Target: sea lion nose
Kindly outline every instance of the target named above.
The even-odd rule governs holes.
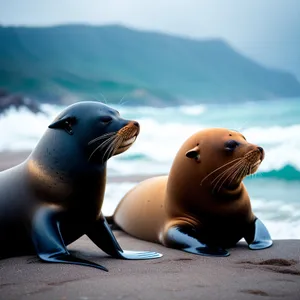
[[[264,150],[262,147],[258,146],[257,149],[260,151],[261,155],[261,162],[263,160],[265,155]]]
[[[263,155],[264,151],[263,148],[258,146],[257,148]]]
[[[134,120],[133,125],[139,128],[139,123],[135,121]]]

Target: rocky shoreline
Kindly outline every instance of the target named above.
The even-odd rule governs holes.
[[[20,94],[10,93],[6,90],[0,88],[0,116],[6,112],[9,109],[13,107],[17,109],[17,110],[21,108],[21,107],[25,107],[30,111],[35,114],[40,113],[46,113],[40,108],[40,104],[36,101]]]

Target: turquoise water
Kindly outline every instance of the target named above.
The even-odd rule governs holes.
[[[186,106],[167,108],[135,107],[110,105],[120,111],[121,115],[125,118],[138,120],[141,126],[141,132],[134,145],[126,152],[121,155],[111,158],[108,164],[108,174],[127,176],[141,174],[146,175],[167,174],[177,151],[185,140],[196,131],[209,127],[224,127],[237,130],[243,133],[249,142],[262,146],[265,150],[265,158],[256,174],[246,179],[245,183],[250,196],[255,214],[262,219],[269,229],[274,238],[300,238],[300,99],[282,99],[275,101],[265,101],[241,103],[211,104],[201,104],[194,106]],[[49,113],[48,117],[41,115],[35,116],[23,109],[18,113],[12,110],[4,117],[0,118],[0,150],[17,150],[32,149],[51,121],[63,107],[45,105],[44,109]],[[125,181],[121,184],[108,183],[103,209],[105,213],[111,213],[121,198],[135,183]]]
[[[300,99],[282,99],[284,100],[270,101],[251,102],[240,104],[219,104],[177,107],[173,108],[158,109],[152,108],[136,108],[118,107],[125,117],[136,119],[141,123],[141,134],[139,138],[142,142],[137,141],[135,149],[118,158],[119,161],[164,162],[168,161],[170,163],[176,152],[175,145],[179,145],[191,134],[201,129],[209,127],[224,127],[241,131],[246,137],[249,142],[258,144],[264,148],[266,152],[266,158],[260,169],[261,176],[268,178],[281,178],[285,180],[300,180]],[[151,147],[151,151],[149,151],[144,145]],[[168,158],[164,159],[165,155],[169,153]],[[163,147],[160,146],[163,140]]]

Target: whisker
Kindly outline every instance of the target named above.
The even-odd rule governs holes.
[[[117,137],[114,136],[112,136],[108,138],[100,144],[101,148],[105,146],[111,142]]]
[[[110,137],[98,146],[96,148],[91,154],[89,158],[89,161],[93,155],[100,149],[104,147],[104,146],[112,141],[115,137],[116,136],[112,136]]]
[[[238,169],[236,173],[235,171],[235,174],[233,174],[232,178],[229,184],[229,186],[232,182],[234,180],[239,178],[242,179],[242,178],[241,174],[242,175],[244,171],[242,170],[244,170],[244,166],[241,167],[243,168]]]
[[[234,172],[234,170],[238,167],[235,165],[230,168],[224,171],[215,178],[211,183],[212,184],[214,184],[214,189],[222,179],[225,176],[229,173]]]
[[[238,132],[242,132],[246,127],[245,127],[248,123],[249,125],[249,121],[245,121],[244,123],[240,125],[240,126],[237,130]]]
[[[105,96],[100,92],[99,93],[102,97],[104,99],[104,103],[107,104],[108,102]]]
[[[235,175],[236,179],[237,180],[242,181],[244,172],[244,168],[242,169]]]
[[[242,164],[239,164],[238,168],[231,174],[232,178],[229,183],[229,185],[231,184],[234,179],[240,178],[241,181],[243,177],[243,175],[245,172],[245,162],[243,159]],[[228,176],[223,182],[221,185],[222,186],[230,176]]]
[[[249,172],[251,167],[249,163],[250,162],[246,162],[244,167],[243,172],[241,175],[243,177],[247,176],[248,172]]]
[[[203,182],[203,181],[216,172],[222,168],[237,161],[242,159],[243,158],[238,158],[236,159],[235,159],[219,167],[213,171],[211,172],[203,178],[200,184],[201,186]]]
[[[115,146],[120,139],[122,137],[118,136],[120,137],[117,136],[111,143],[112,144],[109,144],[106,150],[103,155],[102,160],[103,163],[105,158],[106,162],[109,159],[110,155],[111,152],[113,152],[111,151],[115,149]]]
[[[107,153],[108,153],[111,148],[111,146],[112,148],[115,141],[114,139],[113,141],[110,141],[112,142],[108,144],[107,147],[102,156],[102,162],[104,162],[105,157]]]
[[[128,99],[128,100],[122,103],[122,105],[124,105],[132,101],[130,100],[132,99]]]
[[[241,182],[243,178],[247,175],[249,166],[247,163],[242,170],[242,171],[239,175],[238,179],[239,179]]]
[[[239,175],[242,171],[243,167],[238,169],[237,170],[233,175],[232,173],[232,178],[230,182],[229,181],[229,185],[236,179],[237,179]]]
[[[236,162],[235,164],[228,169],[223,172],[216,177],[212,182],[213,183],[218,177],[218,179],[215,185],[214,184],[213,192],[218,185],[221,180],[229,173],[230,173],[229,176],[228,175],[223,183],[222,181],[221,187],[227,179],[228,178],[238,170],[240,169],[240,167],[243,163],[242,159],[241,161]],[[219,187],[218,192],[220,189]]]
[[[111,149],[110,154],[109,152],[108,157],[107,159],[113,156],[116,150],[119,148],[123,141],[123,138],[119,137],[121,138],[117,139],[113,145],[113,147]]]
[[[255,172],[254,174],[252,170],[254,169],[251,165],[250,168],[249,172],[250,174],[248,175],[253,176],[254,176]]]
[[[240,169],[238,166],[235,171],[231,172],[222,182],[218,189],[218,193],[222,187],[225,183],[227,179],[228,179],[232,176],[235,176],[233,175],[239,173]]]
[[[107,149],[107,150],[105,154],[104,153],[103,158],[105,158],[106,161],[111,157],[113,152],[115,148],[115,144],[116,144],[114,140],[113,143],[110,145],[109,146]],[[106,158],[105,155],[106,153],[107,153]]]
[[[241,161],[236,162],[233,166],[232,166],[222,172],[217,176],[213,179],[211,183],[214,183],[219,177],[224,175],[224,174],[228,172],[237,166],[241,163],[243,162]]]
[[[248,162],[248,164],[246,164],[244,170],[242,171],[244,171],[241,175],[241,181],[244,177],[248,176],[247,175],[251,170],[251,166]]]
[[[126,94],[125,93],[121,99],[120,98],[119,105],[123,106],[122,105],[122,101],[128,94],[129,93]]]
[[[224,171],[215,178],[212,182],[212,184],[216,181],[215,185],[214,183],[213,192],[215,189],[218,185],[221,180],[229,173],[233,174],[232,173],[239,167],[239,162],[235,164],[235,165]]]
[[[102,147],[102,143],[101,145],[97,146],[91,154],[88,160],[90,161],[90,160],[95,153]]]
[[[242,159],[241,161],[236,162],[235,164],[228,169],[222,173],[221,172],[221,176],[218,176],[218,179],[215,185],[214,184],[214,189],[215,189],[224,177],[228,174],[228,175],[225,181],[224,182],[238,170],[239,170],[241,165],[244,163]],[[222,187],[223,183],[223,181],[221,184]],[[215,181],[216,177],[214,180]]]
[[[123,138],[121,137],[120,137],[114,141],[110,150],[107,156],[107,160],[114,155],[115,152],[119,147],[122,143],[123,142]]]
[[[95,142],[105,138],[109,136],[115,135],[117,132],[111,132],[104,134],[90,141],[88,144],[89,145]]]

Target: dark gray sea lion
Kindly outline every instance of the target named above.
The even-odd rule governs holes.
[[[122,119],[117,111],[98,102],[80,102],[66,108],[54,121],[49,127],[27,160],[17,166],[0,173],[0,257],[20,255],[34,252],[43,260],[48,262],[67,263],[90,266],[106,270],[103,266],[75,257],[68,252],[66,246],[85,234],[102,250],[113,257],[123,259],[149,259],[161,257],[161,254],[153,252],[129,251],[122,250],[101,212],[106,182],[106,167],[107,161],[111,156],[119,154],[127,150],[134,142],[139,133],[139,126],[138,122]]]
[[[169,176],[163,176],[151,178],[140,183],[124,196],[110,220],[126,232],[140,239],[163,244],[165,246],[180,249],[191,253],[205,255],[226,256],[230,254],[225,248],[234,246],[240,239],[245,238],[251,249],[263,249],[272,246],[272,240],[265,226],[252,212],[250,198],[242,181],[246,175],[255,173],[264,157],[264,150],[260,147],[250,143],[238,132],[222,128],[211,128],[196,133],[187,139],[178,152],[174,160]]]

